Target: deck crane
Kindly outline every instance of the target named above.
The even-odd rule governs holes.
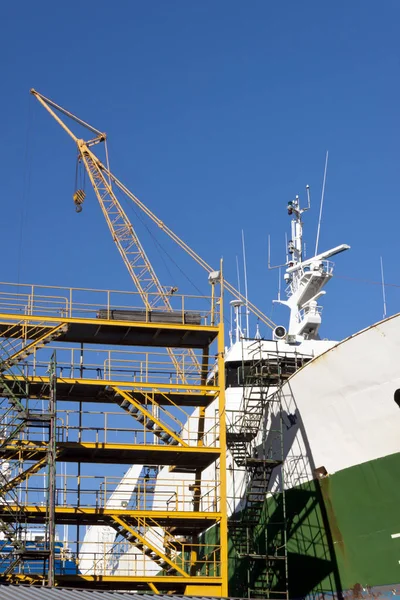
[[[124,210],[114,192],[113,184],[123,192],[128,198],[181,248],[203,268],[210,274],[215,270],[193,250],[166,225],[121,182],[110,170],[109,166],[106,135],[35,90],[30,90],[34,96],[76,143],[78,150],[78,158],[83,164],[86,170],[113,238],[146,308],[150,310],[157,306],[163,304],[166,310],[172,310],[170,296],[177,288],[166,288],[161,285],[153,268],[135,231]],[[224,288],[236,298],[242,301],[249,311],[253,313],[261,322],[274,329],[276,325],[232,285],[224,280]],[[78,138],[69,128],[57,113],[64,115],[90,131],[95,136],[87,141]],[[92,152],[91,148],[100,143],[105,143],[106,164],[102,163],[96,155]],[[77,190],[74,195],[75,206],[78,212],[82,209],[82,205],[85,196],[83,190]],[[171,349],[170,354],[177,372],[181,374],[181,369],[177,359]],[[198,366],[197,359],[193,352],[189,350],[193,362]],[[155,298],[149,303],[149,297]]]

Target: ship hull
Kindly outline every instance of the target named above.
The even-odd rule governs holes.
[[[398,364],[400,352],[400,315],[374,325],[344,341],[312,361],[293,375],[282,389],[282,405],[286,425],[285,442],[285,493],[270,493],[265,505],[264,520],[258,529],[259,548],[274,518],[280,521],[284,518],[282,507],[284,501],[286,516],[289,598],[296,598],[323,595],[361,597],[372,597],[378,594],[400,595],[400,413],[399,409],[400,371]],[[239,559],[232,547],[230,568],[231,578],[231,595],[238,595],[244,574],[245,559]],[[261,561],[253,560],[251,566],[252,588],[265,575],[265,567]],[[273,539],[271,544],[265,554],[273,553]],[[259,445],[267,443],[265,434]]]

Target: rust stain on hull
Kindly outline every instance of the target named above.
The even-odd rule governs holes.
[[[336,548],[340,550],[343,557],[345,557],[345,547],[343,537],[339,527],[338,523],[333,507],[331,496],[331,490],[330,477],[328,476],[319,480],[321,491],[325,506],[326,511],[328,518],[332,540]]]

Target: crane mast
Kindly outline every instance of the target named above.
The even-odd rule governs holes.
[[[163,304],[166,310],[173,311],[169,298],[176,288],[166,288],[162,286],[147,256],[133,227],[112,188],[113,183],[146,214],[150,219],[207,272],[211,273],[214,269],[180,238],[124,185],[110,170],[107,162],[105,166],[89,148],[101,142],[106,143],[106,135],[33,89],[30,91],[44,107],[76,143],[78,150],[78,155],[85,167],[114,241],[120,253],[146,308],[150,309]],[[274,330],[275,324],[231,284],[224,280],[224,287],[235,297],[245,303],[248,309],[262,322]],[[78,139],[65,123],[52,108],[73,120],[93,133],[95,137],[88,141]],[[75,199],[76,206],[80,206],[84,196],[78,194]],[[188,351],[194,362],[198,367],[197,358],[192,351]]]

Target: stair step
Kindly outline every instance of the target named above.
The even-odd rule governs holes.
[[[174,567],[170,567],[170,568],[166,570],[166,573],[169,575],[171,575],[176,572],[176,568]]]

